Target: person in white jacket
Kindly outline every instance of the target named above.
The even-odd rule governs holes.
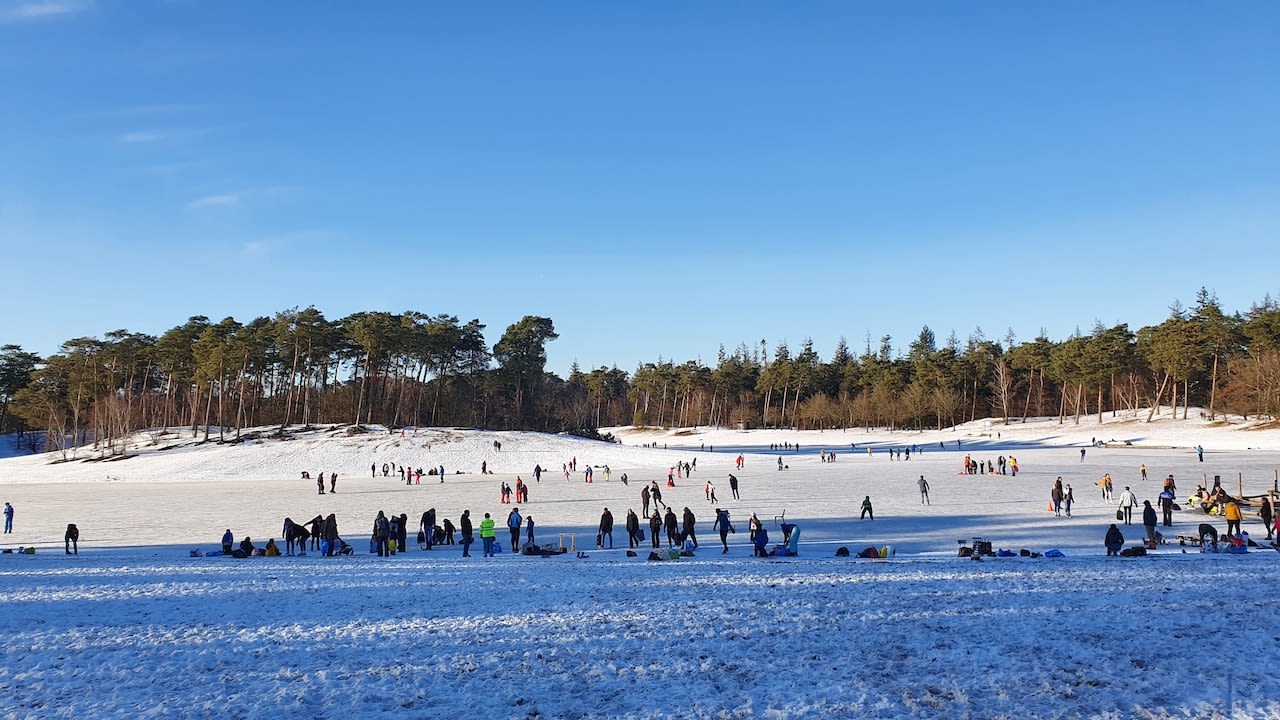
[[[1131,525],[1132,508],[1136,505],[1136,498],[1127,485],[1119,500],[1119,506],[1123,514],[1123,520],[1125,525]]]

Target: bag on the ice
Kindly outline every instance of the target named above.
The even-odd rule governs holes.
[[[1116,514],[1116,519],[1119,520],[1123,520],[1124,516],[1123,515],[1123,510],[1121,509],[1117,509]]]

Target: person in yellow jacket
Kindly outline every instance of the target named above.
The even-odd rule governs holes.
[[[1225,504],[1224,515],[1227,522],[1227,536],[1233,536],[1241,532],[1241,522],[1242,516],[1240,508],[1238,504],[1235,500],[1230,500]]]
[[[483,542],[484,556],[489,557],[494,557],[495,526],[495,522],[489,513],[485,513],[484,518],[480,524],[480,534]]]
[[[281,554],[273,538],[270,538],[265,547],[264,555],[267,557],[279,557]]]

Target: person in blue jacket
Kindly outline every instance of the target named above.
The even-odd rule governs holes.
[[[229,555],[232,553],[234,542],[234,535],[230,529],[226,529],[221,541],[223,553],[225,555]]]
[[[767,531],[762,524],[755,532],[754,539],[754,553],[756,557],[768,557],[768,544],[769,540]]]

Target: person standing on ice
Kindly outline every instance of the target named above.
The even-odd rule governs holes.
[[[729,511],[716,508],[716,519],[713,525],[713,531],[718,531],[723,547],[722,553],[728,553],[727,537],[729,533],[736,531],[730,522]]]
[[[484,518],[481,522],[480,527],[480,533],[484,548],[484,557],[494,557],[495,523],[489,513],[485,513]]]
[[[918,483],[919,489],[921,494],[922,504],[930,504],[928,492],[929,492],[929,485],[924,476],[922,474],[919,478]]]
[[[695,526],[696,520],[694,515],[690,509],[686,506],[683,512],[683,524],[682,541],[692,540],[694,549],[698,549],[698,542],[696,536],[696,530]]]
[[[1052,509],[1056,516],[1061,516],[1061,507],[1064,494],[1062,477],[1058,476],[1051,490],[1051,497]]]
[[[234,536],[228,527],[221,539],[223,554],[228,556],[232,553],[234,542]]]
[[[463,550],[463,557],[471,557],[469,550],[474,541],[473,528],[469,513],[469,509],[463,511],[460,521],[461,543]]]
[[[533,545],[535,541],[535,524],[532,516],[527,516],[525,519],[525,524],[527,532],[526,537],[526,545]]]
[[[431,508],[424,512],[420,519],[420,530],[424,533],[426,549],[431,551],[434,538],[434,530],[436,522],[436,512],[435,508]]]
[[[523,523],[523,519],[519,512],[518,507],[513,507],[507,519],[507,525],[509,529],[511,538],[510,547],[512,553],[519,553],[519,538]]]
[[[1081,448],[1080,451],[1080,462],[1083,462],[1085,460],[1086,452],[1086,448]]]
[[[317,478],[318,495],[322,495],[326,494],[325,491],[324,475],[322,471]]]
[[[1145,482],[1148,478],[1148,472],[1146,464],[1141,464],[1139,469],[1140,471],[1141,479]]]
[[[729,474],[729,481],[732,497],[736,500],[740,499],[739,494],[739,488],[738,479],[734,474]]]
[[[1136,497],[1131,491],[1129,486],[1126,486],[1119,499],[1119,506],[1123,515],[1123,520],[1125,525],[1131,525],[1133,507],[1136,505]]]
[[[648,485],[642,488],[640,495],[642,502],[642,515],[647,519],[650,515],[649,511],[650,499],[650,491]]]
[[[680,542],[678,532],[678,520],[673,510],[670,506],[666,506],[666,513],[664,517],[664,525],[667,535],[669,548],[676,547]]]
[[[330,473],[330,493],[336,493],[336,484],[338,477],[336,472]]]
[[[12,533],[14,510],[13,506],[7,501],[4,508],[4,533],[8,534]]]
[[[1071,518],[1071,507],[1074,501],[1073,492],[1069,483],[1065,487],[1065,491],[1062,499],[1064,511],[1067,518]]]
[[[868,494],[861,503],[861,514],[860,519],[867,519],[869,515],[871,520],[874,520],[874,516],[872,503],[870,499]]]
[[[613,548],[612,540],[613,516],[607,507],[603,510],[598,528],[598,547],[603,548],[607,539],[609,550]]]
[[[630,507],[626,513],[625,524],[628,536],[628,545],[629,549],[636,549],[639,545],[639,539],[640,529],[639,518]]]
[[[1197,444],[1196,451],[1198,457],[1198,461],[1202,463],[1203,461],[1203,456],[1204,452],[1202,446],[1198,445]]]
[[[390,554],[390,524],[383,510],[379,510],[373,525],[372,532],[376,547],[376,553],[378,557],[388,557]]]
[[[660,514],[655,509],[654,513],[649,518],[650,535],[651,539],[651,545],[653,549],[658,549],[660,545],[660,539],[662,531],[662,519]]]
[[[1156,534],[1157,516],[1154,508],[1149,500],[1144,500],[1143,519],[1143,523],[1147,538],[1148,545],[1152,547],[1156,546]]]

